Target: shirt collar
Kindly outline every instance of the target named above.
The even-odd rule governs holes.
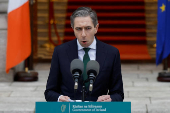
[[[92,49],[96,49],[96,40],[94,36],[94,39],[92,43],[92,44],[88,47]],[[81,46],[77,38],[78,51],[79,50],[80,50],[84,48],[84,47]]]

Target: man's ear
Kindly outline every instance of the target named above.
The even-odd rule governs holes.
[[[71,26],[71,27],[74,32],[74,27]]]
[[[99,23],[98,23],[95,28],[95,35],[97,33],[99,25]]]
[[[74,30],[73,26],[70,27]]]

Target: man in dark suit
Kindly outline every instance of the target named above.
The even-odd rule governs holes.
[[[73,13],[71,17],[71,27],[73,28],[76,39],[55,47],[52,59],[50,71],[45,92],[45,97],[47,101],[69,101],[69,99],[74,99],[74,81],[70,71],[70,65],[71,61],[78,58],[79,59],[83,61],[84,61],[84,57],[86,53],[85,49],[89,48],[87,52],[89,56],[90,60],[95,60],[99,63],[100,67],[99,73],[95,81],[93,86],[93,90],[91,94],[91,101],[123,101],[124,97],[123,89],[123,85],[121,72],[120,55],[118,49],[110,45],[104,43],[98,40],[95,36],[98,30],[99,24],[98,25],[97,14],[91,8],[85,7],[80,7],[74,12]],[[78,90],[77,90],[76,94],[76,98],[77,100],[81,100],[81,96],[82,86],[83,85],[82,80],[79,80]],[[90,101],[89,92],[87,89],[86,93],[86,97],[85,100]]]

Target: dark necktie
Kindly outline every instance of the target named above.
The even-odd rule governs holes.
[[[83,49],[85,52],[83,59],[84,67],[83,78],[84,82],[88,77],[86,71],[86,66],[89,61],[90,61],[90,56],[89,58],[88,51],[91,49],[89,48],[83,48]],[[88,88],[89,82],[85,83],[86,90]]]

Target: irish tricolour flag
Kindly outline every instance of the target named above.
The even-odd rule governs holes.
[[[8,24],[7,41],[7,45],[6,62],[6,72],[8,73],[10,69],[18,64],[24,60],[30,55],[31,51],[31,41],[30,24],[29,6],[29,1],[27,0],[9,0],[8,11]]]

